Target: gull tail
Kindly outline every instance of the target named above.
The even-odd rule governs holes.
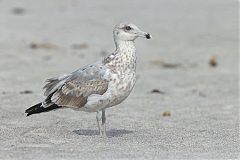
[[[46,112],[56,109],[57,109],[62,107],[55,104],[53,104],[47,107],[43,107],[42,104],[43,103],[39,103],[29,108],[24,112],[27,113],[27,116],[34,114],[37,114],[42,112]]]

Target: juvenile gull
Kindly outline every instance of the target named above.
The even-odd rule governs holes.
[[[106,120],[105,109],[117,105],[127,98],[132,90],[136,81],[136,49],[134,44],[134,40],[139,37],[150,39],[151,35],[148,33],[141,31],[136,25],[128,23],[122,23],[115,26],[113,30],[113,34],[116,50],[111,54],[105,57],[101,60],[93,64],[86,66],[66,75],[58,77],[47,79],[44,88],[44,100],[41,102],[31,107],[26,110],[27,116],[60,108],[71,108],[77,110],[89,112],[97,112],[96,118],[100,135],[106,135],[106,126],[105,124]]]

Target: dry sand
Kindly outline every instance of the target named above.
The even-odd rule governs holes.
[[[39,159],[140,159],[233,159],[238,157],[239,149],[239,119],[238,86],[238,19],[237,15],[238,5],[236,0],[223,0],[195,1],[189,0],[181,1],[177,0],[121,1],[110,1],[44,0],[35,1],[31,0],[0,0],[0,127],[0,159],[18,159],[22,160]],[[97,135],[97,127],[95,119],[95,113],[76,112],[72,110],[60,110],[34,116],[25,117],[24,110],[42,99],[41,88],[45,79],[57,75],[72,71],[88,63],[94,62],[106,53],[114,50],[112,38],[112,26],[123,21],[129,21],[138,25],[142,30],[150,32],[154,38],[149,41],[140,38],[136,42],[138,53],[138,80],[130,97],[123,103],[107,110],[107,122],[108,138],[102,138]],[[208,63],[213,54],[218,62],[217,67],[210,67]],[[164,93],[150,93],[154,89],[158,89]],[[162,116],[165,111],[170,112],[171,116]]]

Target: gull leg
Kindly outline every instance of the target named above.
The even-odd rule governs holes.
[[[103,109],[102,112],[102,135],[105,136],[106,136],[106,122],[105,124],[106,120],[105,109]]]
[[[99,131],[99,133],[102,137],[102,132],[101,125],[100,120],[101,122],[102,117],[101,113],[98,111],[97,110],[96,120],[97,118],[97,123]]]

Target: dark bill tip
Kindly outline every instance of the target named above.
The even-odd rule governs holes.
[[[148,33],[145,35],[147,39],[151,39],[151,35]]]

